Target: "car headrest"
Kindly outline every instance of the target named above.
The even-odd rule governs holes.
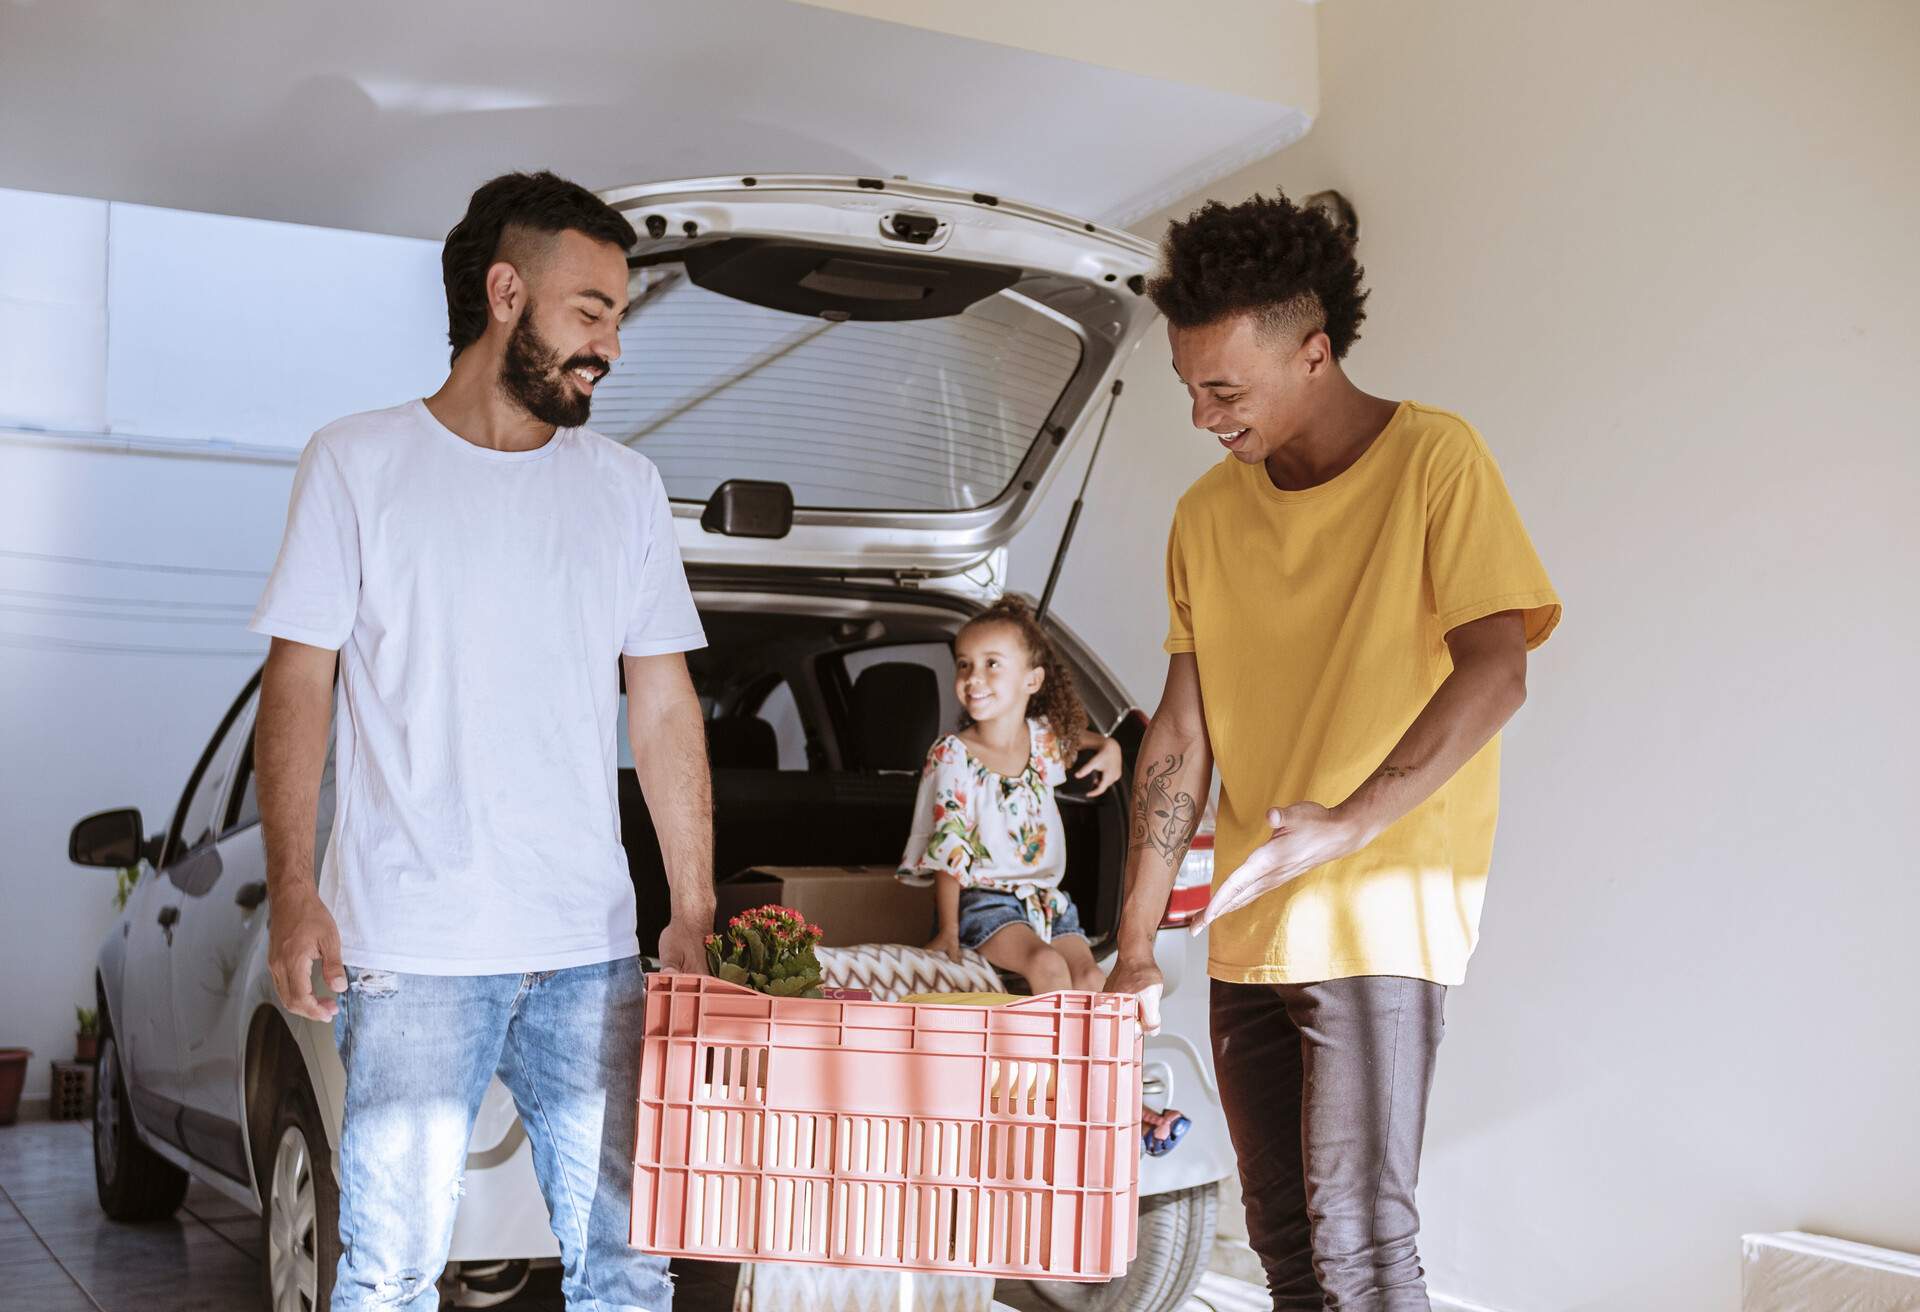
[[[756,716],[735,716],[711,719],[706,726],[710,762],[714,768],[773,770],[779,769],[778,743],[773,725]]]
[[[871,665],[857,676],[852,692],[853,768],[867,770],[919,771],[940,729],[940,691],[938,675],[926,666],[903,662]]]

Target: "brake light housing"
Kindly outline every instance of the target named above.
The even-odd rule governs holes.
[[[1160,927],[1164,929],[1184,928],[1205,911],[1211,899],[1214,870],[1214,836],[1211,823],[1207,823],[1196,835],[1175,877],[1165,914]]]

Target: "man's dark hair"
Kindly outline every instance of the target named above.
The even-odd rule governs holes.
[[[533,173],[510,173],[492,179],[474,192],[464,218],[449,231],[442,253],[443,278],[447,297],[450,341],[453,358],[484,333],[488,318],[485,276],[515,235],[539,238],[571,230],[627,250],[636,243],[636,233],[627,220],[588,190],[545,170]]]
[[[1336,359],[1341,359],[1358,336],[1367,295],[1353,248],[1320,210],[1296,206],[1278,191],[1270,198],[1257,194],[1233,207],[1212,200],[1169,228],[1163,247],[1164,268],[1149,282],[1148,292],[1157,308],[1176,328],[1200,327],[1239,312],[1254,312],[1268,331],[1304,334],[1320,328],[1326,332]]]

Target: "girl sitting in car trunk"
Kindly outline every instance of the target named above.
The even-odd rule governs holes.
[[[965,625],[955,639],[955,692],[962,710],[959,732],[939,739],[928,754],[916,805],[916,821],[898,872],[903,881],[937,885],[938,928],[929,947],[959,961],[962,947],[978,950],[992,965],[1024,976],[1036,994],[1070,988],[1095,991],[1104,983],[1073,902],[1059,886],[1066,869],[1064,834],[1054,789],[1066,781],[1068,764],[1087,748],[1096,753],[1075,777],[1096,776],[1089,796],[1099,796],[1118,780],[1123,763],[1117,742],[1091,731],[1071,677],[1026,602],[1009,597],[995,603]]]
[[[960,731],[943,737],[930,748],[916,802],[916,821],[897,874],[908,883],[937,885],[938,924],[929,948],[959,961],[962,948],[978,950],[993,966],[1022,975],[1036,994],[1071,988],[1097,992],[1104,983],[1073,902],[1059,886],[1066,870],[1064,830],[1054,793],[1082,749],[1096,753],[1074,776],[1095,778],[1088,796],[1104,794],[1120,777],[1123,757],[1115,740],[1092,731],[1069,672],[1025,602],[1008,596],[965,624],[955,639],[955,692],[962,708]],[[1143,1146],[1155,1156],[1170,1150],[1187,1127],[1178,1109],[1142,1109]]]

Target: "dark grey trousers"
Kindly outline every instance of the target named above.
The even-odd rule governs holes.
[[[1366,976],[1311,984],[1263,986],[1212,982],[1211,1025],[1215,1063],[1243,1187],[1250,1241],[1265,1270],[1276,1311],[1336,1309],[1370,1312],[1429,1312],[1430,1306],[1416,1248],[1418,1217],[1414,1200],[1427,1104],[1443,1028],[1444,987],[1423,980],[1389,976]]]

